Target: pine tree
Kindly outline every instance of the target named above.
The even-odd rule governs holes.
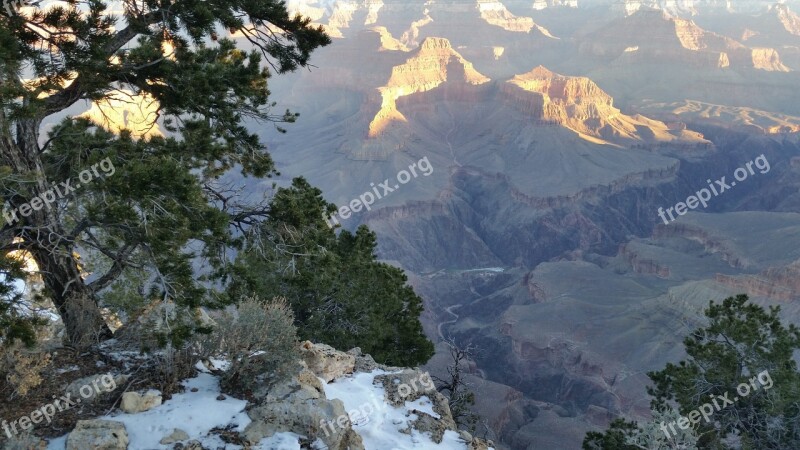
[[[697,330],[683,341],[689,358],[677,364],[668,364],[662,371],[648,373],[655,386],[648,391],[654,397],[653,408],[660,410],[668,409],[670,400],[676,402],[681,413],[685,415],[720,395],[736,401],[719,410],[715,409],[712,422],[700,421],[698,425],[699,444],[700,448],[716,448],[730,436],[735,436],[747,449],[794,449],[800,447],[800,375],[794,355],[800,348],[800,330],[793,324],[784,327],[779,317],[780,307],[771,307],[767,310],[750,302],[746,294],[727,298],[720,304],[711,303],[705,314],[709,320],[709,325]],[[763,386],[759,378],[764,382],[768,378],[770,382]]]
[[[407,284],[407,278],[401,270],[376,260],[376,235],[363,225],[354,234],[344,230],[337,235],[323,218],[335,211],[335,206],[324,201],[320,190],[311,186],[302,178],[296,178],[290,188],[280,188],[271,202],[270,217],[247,238],[248,244],[238,260],[232,285],[232,295],[248,295],[253,292],[261,298],[286,297],[293,308],[301,337],[345,349],[357,346],[380,362],[395,365],[416,365],[426,361],[433,355],[433,345],[424,335],[419,318],[423,310],[422,300]]]
[[[89,0],[18,9],[0,8],[0,169],[0,194],[5,202],[0,243],[4,252],[17,248],[29,252],[39,266],[46,289],[66,325],[69,341],[82,343],[90,336],[110,336],[97,305],[98,295],[132,270],[147,272],[152,280],[140,289],[144,294],[196,307],[209,297],[193,272],[192,261],[202,258],[211,267],[220,266],[225,249],[238,246],[230,227],[246,227],[266,214],[262,207],[239,207],[218,184],[218,176],[234,168],[254,177],[268,176],[276,171],[263,143],[243,126],[243,120],[293,121],[295,114],[273,114],[266,82],[273,72],[283,73],[308,65],[311,51],[330,42],[328,36],[306,18],[290,16],[282,0],[124,0],[120,14],[110,12],[111,1]],[[67,118],[43,137],[42,124],[81,101],[107,99],[117,92],[154,100],[169,137],[135,138],[129,131],[115,135],[88,120]],[[97,166],[114,167],[113,176],[101,177]],[[79,254],[93,254],[83,269],[76,258]],[[238,40],[219,38],[222,30],[231,32]],[[94,178],[76,189],[79,179]],[[94,170],[95,177],[85,177],[86,170]]]
[[[24,297],[20,290],[20,285],[27,278],[23,269],[24,265],[23,261],[17,256],[7,254],[0,257],[0,347],[6,347],[18,342],[30,346],[34,344],[36,336],[36,327],[44,324],[44,318],[39,315],[24,301]]]
[[[771,307],[767,310],[750,302],[746,294],[727,298],[720,304],[712,302],[705,312],[709,324],[695,331],[683,341],[688,358],[676,364],[668,363],[663,370],[647,373],[654,384],[647,392],[654,397],[651,406],[658,424],[652,422],[643,426],[620,419],[614,422],[606,433],[592,432],[587,434],[583,447],[588,450],[637,449],[724,449],[728,448],[788,450],[800,448],[800,373],[794,358],[800,347],[800,330],[793,323],[786,326],[780,321],[780,307]],[[682,417],[690,427],[688,432],[676,425],[660,433],[654,430],[663,426],[668,417]],[[699,415],[704,410],[709,420]]]

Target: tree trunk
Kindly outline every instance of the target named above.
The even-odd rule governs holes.
[[[50,252],[43,248],[31,249],[33,256],[38,265],[44,282],[45,288],[57,309],[66,328],[66,340],[71,344],[82,347],[110,338],[113,334],[104,319],[91,291],[83,281],[77,262],[71,254],[65,255],[63,251]]]
[[[112,333],[102,316],[91,289],[84,283],[77,260],[73,254],[74,242],[68,239],[55,209],[44,208],[30,214],[3,231],[2,244],[7,246],[14,239],[22,239],[18,248],[29,252],[38,266],[48,295],[52,299],[65,326],[68,343],[82,347],[111,337]],[[2,164],[10,166],[16,174],[35,175],[35,184],[31,192],[12,195],[6,194],[10,205],[13,210],[46,191],[56,182],[47,179],[43,170],[38,139],[41,119],[23,119],[16,122],[16,137],[10,135],[8,124],[0,110],[0,149],[2,153]]]

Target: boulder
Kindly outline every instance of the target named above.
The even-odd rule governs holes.
[[[66,450],[126,450],[129,442],[127,432],[124,424],[115,421],[103,420],[83,420],[78,422],[74,430],[69,434],[66,444]]]
[[[378,369],[386,371],[396,371],[402,369],[398,367],[389,366],[382,364],[376,362],[371,355],[363,353],[359,347],[355,347],[347,352],[347,354],[352,355],[355,359],[355,363],[354,372],[359,372],[368,373]]]
[[[68,385],[65,391],[72,399],[81,399],[81,403],[91,403],[122,386],[126,383],[129,378],[127,375],[113,375],[109,373],[98,374],[78,379]]]
[[[0,441],[0,450],[47,450],[47,442],[39,437],[28,434],[23,434],[21,435],[12,435],[7,441]],[[5,437],[5,433],[0,433],[0,437]]]
[[[370,372],[380,367],[380,366],[371,356],[367,354],[363,354],[359,347],[355,347],[347,352],[347,354],[351,355],[355,358],[354,371],[357,372]]]
[[[150,410],[162,404],[162,396],[160,391],[154,390],[149,390],[145,392],[125,392],[122,397],[122,401],[120,407],[125,413],[134,414]]]
[[[405,369],[396,373],[375,376],[375,382],[381,384],[385,391],[386,400],[393,406],[401,406],[406,402],[414,401],[424,396],[428,396],[434,403],[434,409],[443,398],[446,406],[440,409],[449,411],[449,405],[447,405],[447,401],[443,396],[440,398],[435,395],[438,393],[432,379],[428,373],[412,369]]]
[[[254,444],[279,432],[293,432],[307,437],[312,441],[320,439],[328,450],[364,450],[361,438],[352,428],[349,417],[342,402],[338,399],[330,400],[326,398],[323,386],[315,373],[303,367],[295,376],[274,386],[264,395],[258,405],[247,411],[252,421],[244,431],[244,439]]]
[[[323,344],[314,344],[309,341],[306,341],[301,344],[301,356],[311,371],[319,377],[328,382],[332,381],[337,378],[354,372],[356,359],[354,355],[339,351],[330,346]]]

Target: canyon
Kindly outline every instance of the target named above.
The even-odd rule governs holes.
[[[313,70],[274,79],[271,86],[277,104],[302,114],[285,135],[266,127],[259,129],[282,173],[279,183],[300,174],[322,189],[326,199],[340,205],[426,156],[434,169],[433,176],[416,178],[343,225],[349,230],[365,224],[378,234],[380,258],[406,269],[410,283],[426,301],[423,324],[440,351],[427,366],[434,374],[447,364],[444,339],[477,346],[467,374],[482,419],[478,433],[509,449],[578,449],[586,431],[602,429],[617,417],[644,419],[650,414],[646,372],[683,357],[681,340],[700,324],[707,302],[745,292],[761,305],[781,305],[785,320],[800,320],[800,193],[800,129],[798,4],[699,0],[596,1],[568,0],[438,2],[369,0],[324,2],[290,1],[289,6],[327,29],[335,42],[315,55]],[[656,211],[684,200],[687,196],[762,154],[772,168],[666,226]]]

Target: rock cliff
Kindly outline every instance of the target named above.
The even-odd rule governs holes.
[[[493,0],[478,0],[477,7],[482,19],[492,25],[498,26],[508,31],[530,33],[533,29],[548,37],[554,37],[547,29],[536,24],[532,18],[528,17],[518,17],[511,13],[504,4],[499,1]]]
[[[683,130],[673,129],[663,123],[640,116],[627,116],[613,106],[613,99],[595,83],[586,77],[569,77],[558,74],[540,66],[531,71],[517,76],[502,85],[501,89],[507,102],[526,114],[532,116],[537,123],[559,125],[572,130],[587,139],[621,143],[627,141],[657,141],[666,142],[682,140],[699,143],[704,141],[700,135]]]
[[[735,67],[784,72],[790,71],[782,62],[776,49],[770,48],[749,48],[733,39],[704,30],[691,20],[674,17],[661,10],[651,9],[641,9],[628,17],[618,19],[600,30],[591,33],[582,40],[579,49],[584,54],[604,58],[624,58],[625,63],[668,63],[672,61],[691,64],[698,67],[715,68]],[[647,34],[643,34],[640,30],[648,30]]]
[[[456,51],[452,47],[449,41],[443,38],[428,38],[423,41],[415,55],[408,59],[404,64],[394,67],[387,85],[378,89],[382,99],[380,110],[369,125],[369,137],[377,137],[393,122],[406,121],[405,117],[398,111],[396,101],[401,97],[434,89],[449,79],[453,80],[455,74],[457,80],[472,85],[477,85],[489,82],[488,78],[476,71],[471,63],[466,60]]]

